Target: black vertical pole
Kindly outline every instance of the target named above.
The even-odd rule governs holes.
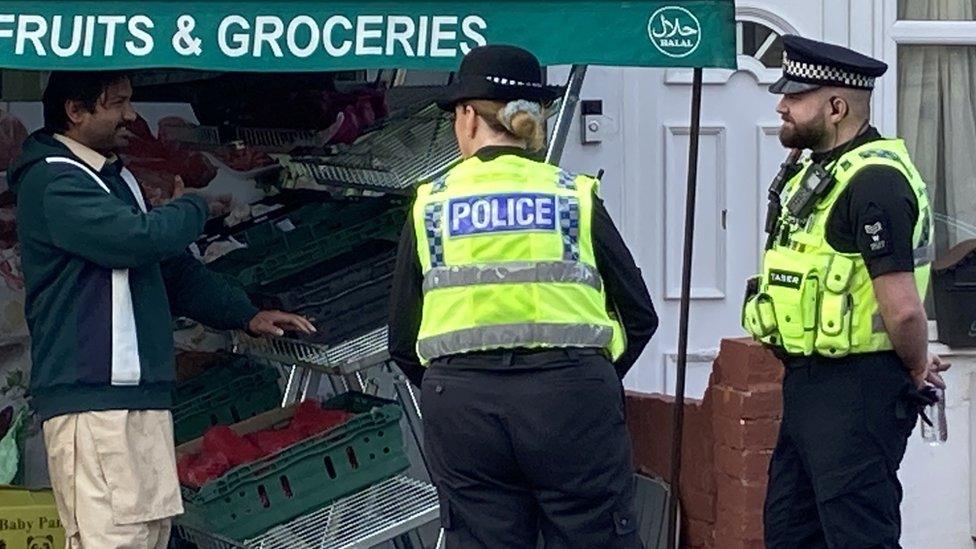
[[[672,445],[670,459],[670,477],[671,495],[668,508],[668,524],[669,528],[668,549],[675,549],[677,535],[677,512],[680,495],[680,483],[685,383],[687,360],[687,353],[694,228],[696,200],[702,82],[702,68],[695,68],[693,77],[691,122],[689,144],[683,256],[682,284],[681,288],[675,400],[672,418]]]

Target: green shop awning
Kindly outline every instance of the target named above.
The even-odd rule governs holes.
[[[728,0],[619,1],[582,0],[544,1],[379,1],[165,0],[120,1],[6,0],[0,3],[0,68],[45,70],[62,69],[101,69],[172,68],[271,72],[341,70],[374,68],[455,69],[466,51],[483,43],[513,43],[533,51],[545,65],[570,64],[676,67],[735,67],[734,1]]]

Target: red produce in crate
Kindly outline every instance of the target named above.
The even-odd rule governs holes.
[[[289,425],[288,429],[301,434],[303,438],[310,437],[333,428],[343,423],[351,417],[349,413],[341,410],[327,409],[322,409],[320,402],[313,400],[306,400],[299,404]]]
[[[207,186],[217,175],[217,169],[207,157],[198,152],[190,152],[176,168],[186,187],[197,188],[202,188]]]
[[[222,453],[204,454],[203,454],[183,456],[177,463],[178,478],[183,485],[195,488],[199,488],[209,481],[218,478],[232,468],[226,457]]]
[[[216,426],[211,428],[204,434],[202,446],[202,456],[206,457],[221,454],[225,457],[228,463],[233,467],[261,459],[262,453],[254,444],[238,435],[227,426]]]
[[[214,152],[215,156],[233,170],[241,172],[245,172],[254,169],[269,166],[275,163],[274,159],[266,153],[249,147],[226,146],[221,148]]]
[[[329,143],[351,144],[358,139],[362,131],[355,105],[350,105],[340,114],[341,120],[337,117],[337,122],[339,126],[334,132]]]
[[[271,455],[302,440],[303,436],[299,433],[288,429],[268,429],[245,435],[245,438],[260,450],[263,456]]]

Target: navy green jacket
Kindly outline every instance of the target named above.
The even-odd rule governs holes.
[[[201,232],[209,210],[202,198],[186,195],[157,208],[148,208],[131,173],[117,159],[100,167],[89,166],[53,135],[40,130],[26,139],[22,154],[8,170],[8,181],[17,198],[17,222],[26,286],[26,316],[32,340],[31,403],[41,421],[68,413],[116,409],[168,409],[171,405],[171,389],[175,380],[172,315],[186,316],[218,329],[244,328],[257,311],[242,291],[230,287],[185,251]]]

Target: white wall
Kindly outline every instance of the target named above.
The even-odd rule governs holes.
[[[954,352],[939,344],[933,344],[930,350],[938,353],[952,364],[952,368],[943,375],[948,385],[946,391],[948,439],[944,445],[930,446],[922,440],[919,427],[913,433],[899,474],[904,490],[902,509],[903,528],[902,543],[906,549],[927,549],[935,547],[949,549],[972,549],[975,545],[972,537],[976,532],[972,517],[974,508],[974,484],[973,465],[976,439],[974,396],[976,373],[976,351]]]

